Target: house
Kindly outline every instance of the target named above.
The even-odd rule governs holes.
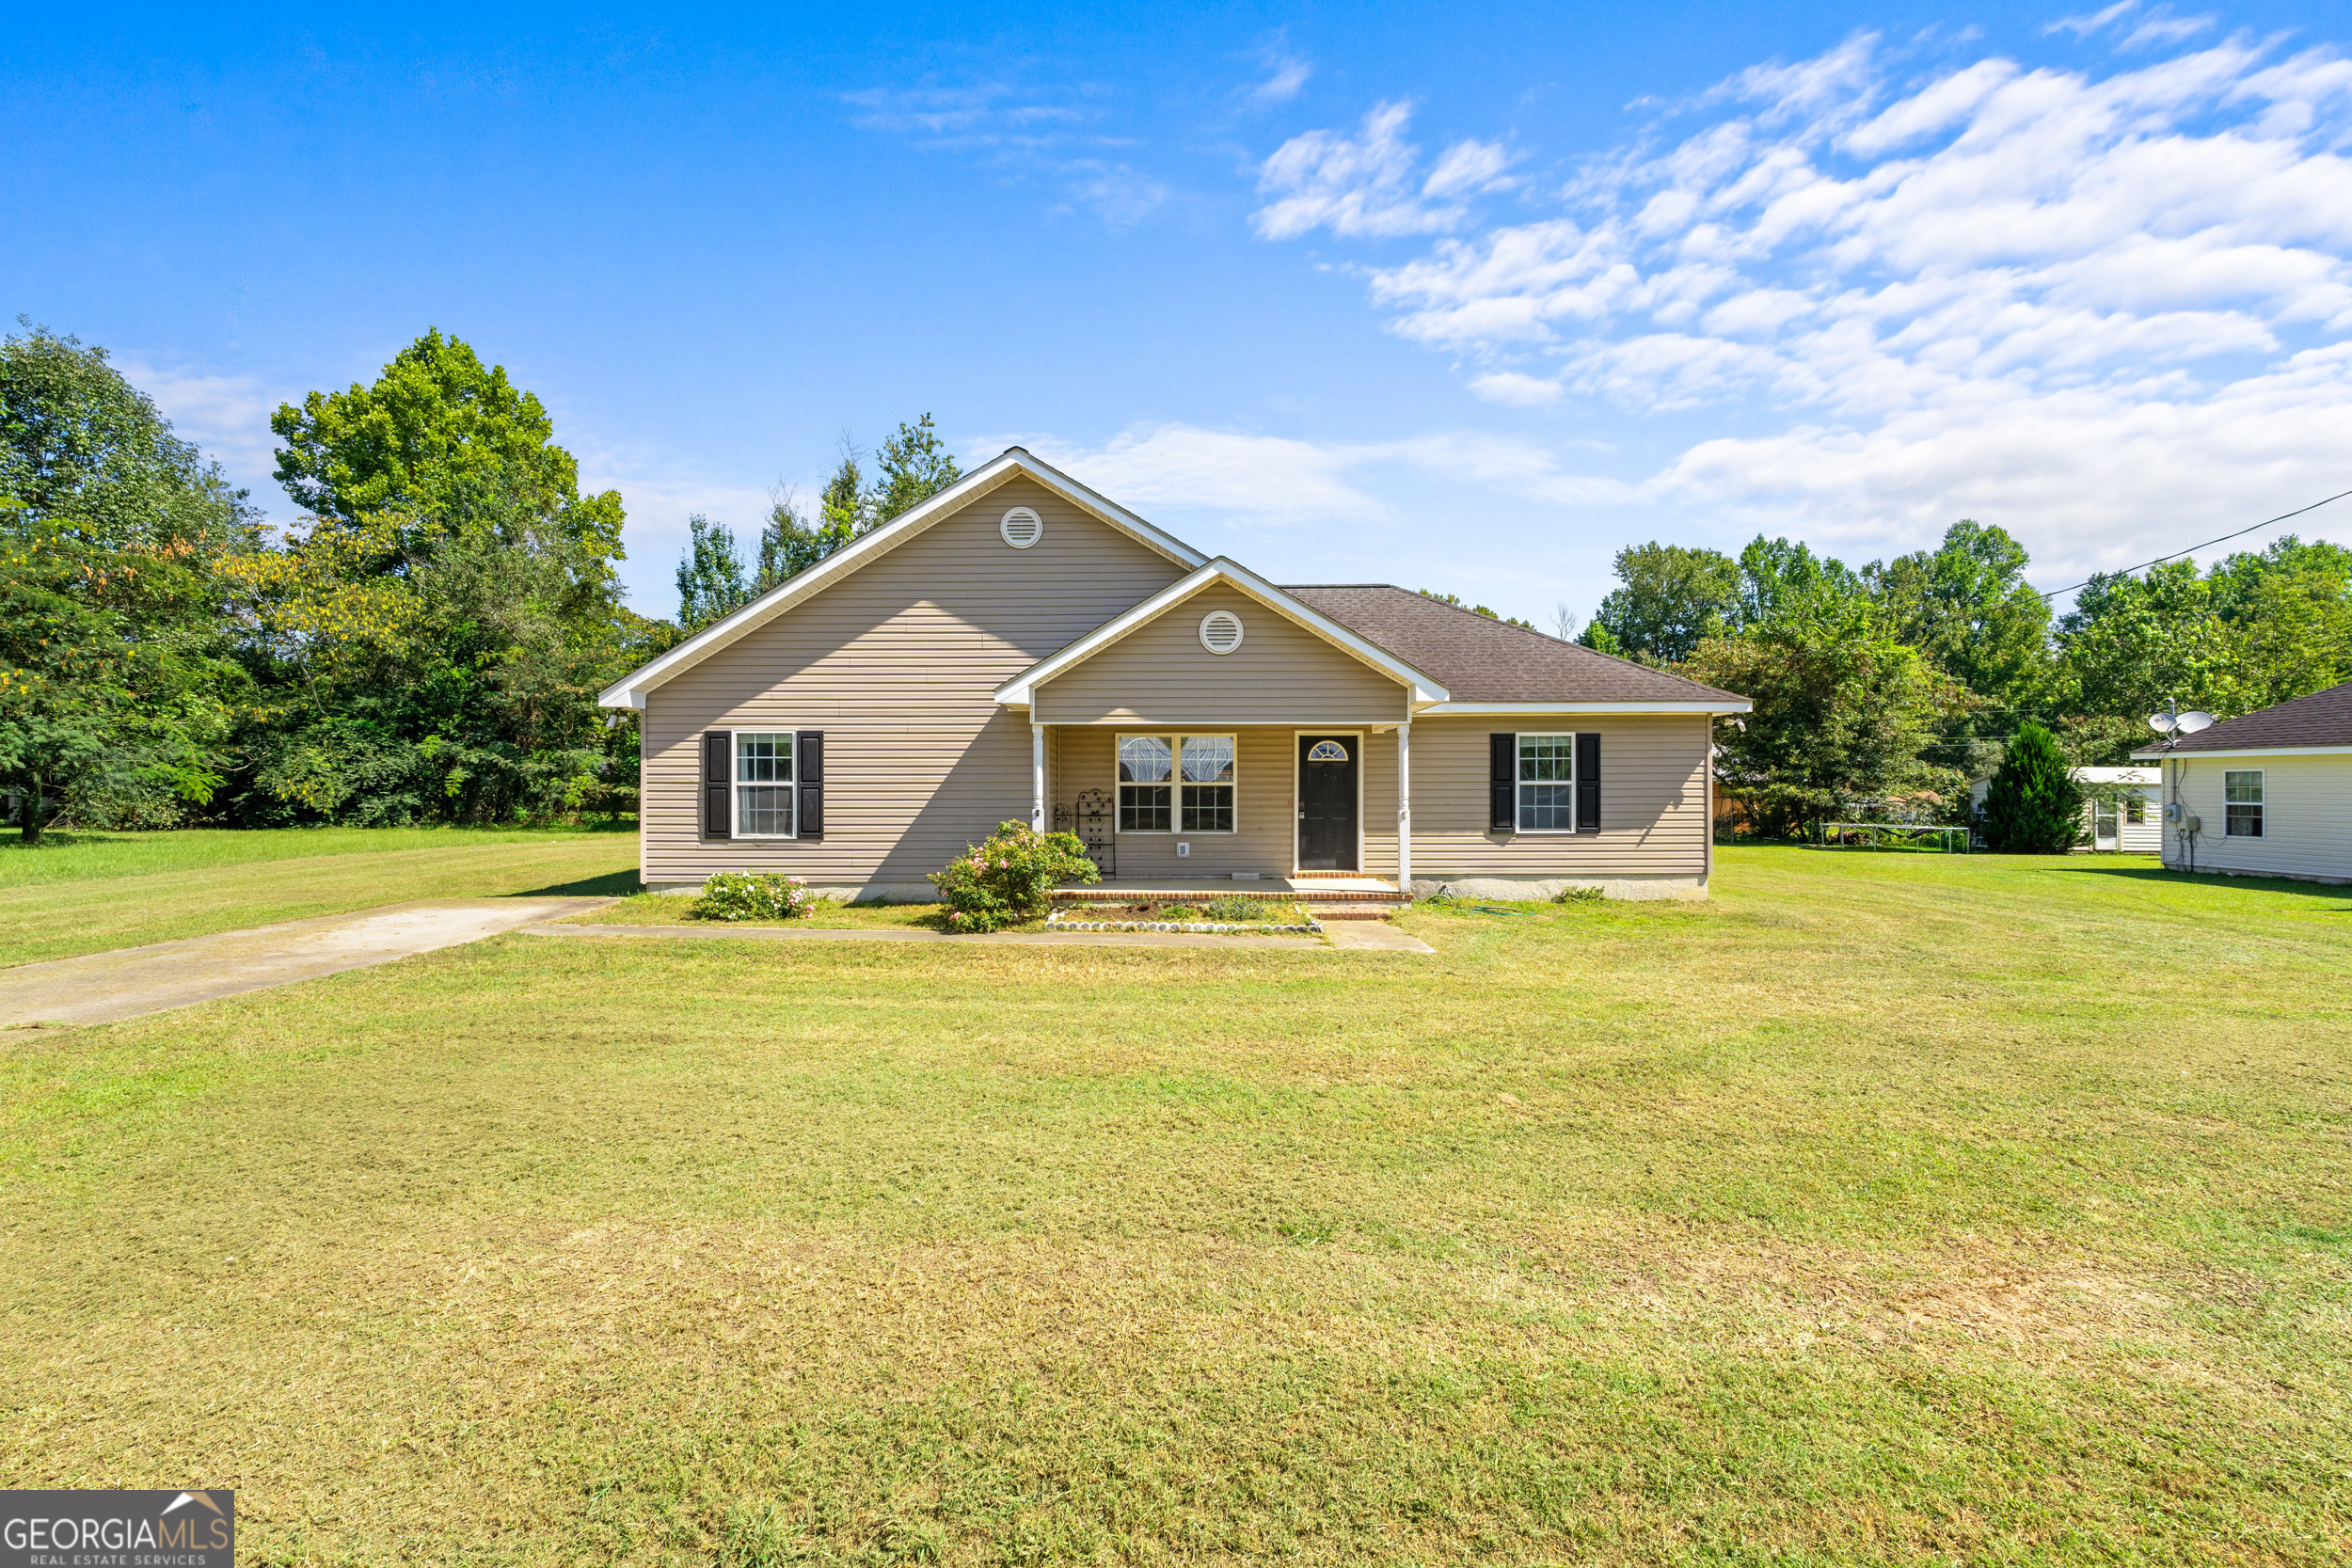
[[[2236,718],[2134,754],[2163,769],[2163,859],[2169,868],[2339,882],[2352,881],[2352,682]]]
[[[2158,769],[2148,767],[2087,767],[2071,769],[2071,776],[2087,789],[2101,785],[2120,786],[2120,799],[2106,803],[2089,799],[2084,805],[2083,826],[2091,850],[2159,854],[2162,835],[2160,805],[2161,781]],[[1989,776],[1971,784],[1971,806],[1980,814],[1991,781]]]
[[[651,889],[692,888],[716,872],[750,869],[793,874],[837,896],[928,896],[924,877],[1007,819],[1083,831],[1115,885],[1141,888],[1331,878],[1423,895],[1449,884],[1474,897],[1545,896],[1571,884],[1601,884],[1626,896],[1701,895],[1708,885],[1712,717],[1749,710],[1745,699],[1383,584],[1276,586],[1229,559],[1209,557],[1016,447],[631,673],[600,695],[603,705],[638,710],[642,727],[641,880]]]

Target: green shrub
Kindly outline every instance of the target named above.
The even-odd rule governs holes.
[[[2029,721],[2020,726],[1988,788],[1982,810],[1983,830],[1988,846],[1995,851],[2040,854],[2063,853],[2084,840],[2084,794],[2050,730]]]
[[[929,876],[948,909],[946,919],[953,930],[985,933],[1045,915],[1052,889],[1062,880],[1099,883],[1100,876],[1076,835],[1065,833],[1040,834],[1023,823],[1006,820],[984,844],[969,847],[941,872]]]
[[[702,894],[688,911],[692,918],[726,921],[763,921],[804,918],[813,913],[819,900],[803,879],[769,874],[746,872],[715,874],[707,880]]]
[[[1561,904],[1582,903],[1596,903],[1605,901],[1607,896],[1605,890],[1600,886],[1578,885],[1563,889],[1552,901]]]
[[[1266,901],[1237,895],[1228,895],[1202,902],[1198,907],[1200,916],[1213,922],[1256,924],[1266,920]]]

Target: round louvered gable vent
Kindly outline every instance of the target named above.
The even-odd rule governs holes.
[[[1025,549],[1038,542],[1042,533],[1042,521],[1034,511],[1025,507],[1017,507],[1006,512],[1000,523],[1000,533],[1007,544],[1017,549]]]
[[[1200,626],[1200,639],[1206,651],[1220,656],[1230,654],[1241,645],[1244,634],[1243,626],[1238,616],[1228,610],[1217,610],[1204,616]]]

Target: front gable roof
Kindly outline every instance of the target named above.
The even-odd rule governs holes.
[[[1447,701],[1447,689],[1418,668],[1228,559],[1219,557],[1006,682],[994,694],[998,703],[1014,707],[1031,707],[1036,688],[1088,659],[1215,583],[1226,584],[1408,689],[1411,703],[1417,706]]]
[[[1208,557],[1015,446],[962,480],[911,508],[613,683],[598,696],[600,706],[643,708],[648,691],[786,612],[1007,482],[1019,477],[1035,482],[1106,525],[1187,569],[1201,567]]]

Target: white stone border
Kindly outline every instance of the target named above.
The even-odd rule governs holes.
[[[1045,926],[1050,929],[1081,932],[1117,932],[1123,931],[1205,934],[1233,934],[1323,933],[1323,923],[1311,920],[1302,924],[1246,924],[1186,922],[1081,921],[1066,920],[1059,911],[1050,912]]]

